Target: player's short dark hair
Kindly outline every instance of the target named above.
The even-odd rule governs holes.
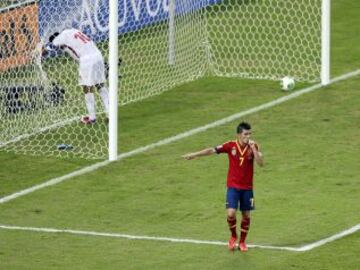
[[[241,122],[237,127],[237,134],[241,134],[243,131],[244,130],[251,130],[251,125],[249,123],[245,122]]]
[[[55,38],[59,35],[59,32],[56,32],[52,34],[49,38],[49,42],[52,43]]]

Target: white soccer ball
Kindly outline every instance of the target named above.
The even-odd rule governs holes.
[[[287,76],[283,78],[282,78],[280,83],[282,90],[286,91],[290,91],[290,90],[294,89],[295,85],[295,80],[291,77]]]

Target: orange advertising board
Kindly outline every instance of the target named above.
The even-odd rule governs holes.
[[[8,9],[4,9],[0,11],[0,72],[13,68],[25,65],[29,63],[31,59],[31,53],[34,49],[39,41],[38,24],[38,7],[37,3],[33,3],[15,7]]]

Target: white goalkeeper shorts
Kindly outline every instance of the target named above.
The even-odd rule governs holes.
[[[105,74],[105,70],[104,61],[102,56],[97,54],[93,54],[95,55],[89,55],[85,57],[80,58],[79,67],[79,85],[82,86],[94,86],[98,84],[105,83],[106,79]]]

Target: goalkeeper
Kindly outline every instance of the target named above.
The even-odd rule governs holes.
[[[56,32],[49,37],[49,44],[44,48],[43,55],[47,54],[50,51],[57,49],[64,51],[70,55],[73,59],[79,63],[79,85],[83,87],[88,115],[81,118],[81,122],[85,124],[92,124],[96,122],[96,114],[94,89],[96,88],[99,92],[108,118],[109,106],[108,90],[105,85],[106,79],[105,73],[106,73],[104,61],[102,54],[93,41],[83,33],[76,29],[72,28],[63,30],[61,33]]]

